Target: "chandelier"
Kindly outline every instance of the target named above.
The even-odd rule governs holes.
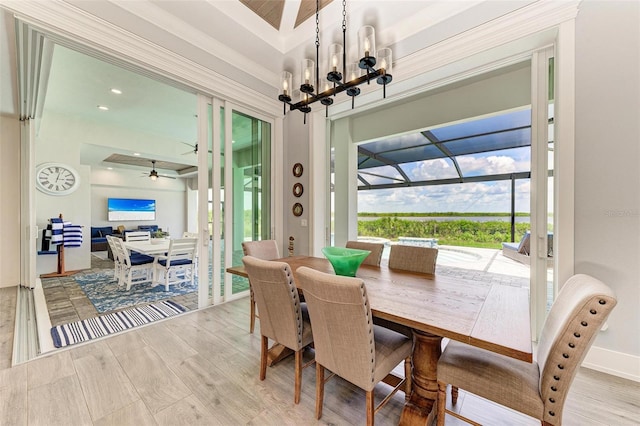
[[[392,81],[392,53],[390,48],[383,48],[376,51],[375,32],[373,26],[363,26],[358,32],[358,55],[362,55],[358,62],[347,64],[346,59],[346,26],[346,0],[342,1],[342,22],[343,44],[334,43],[329,46],[327,66],[328,72],[322,86],[319,76],[319,52],[320,48],[319,29],[319,0],[316,0],[316,37],[315,41],[316,51],[316,60],[304,59],[302,63],[300,77],[301,81],[300,90],[300,99],[296,102],[292,102],[292,72],[283,71],[281,80],[282,92],[277,98],[283,103],[284,115],[288,104],[292,110],[298,110],[304,113],[304,121],[306,125],[306,114],[311,112],[311,104],[320,101],[326,108],[328,116],[328,106],[333,104],[333,99],[338,93],[345,92],[351,99],[353,110],[355,97],[361,93],[359,86],[364,83],[370,84],[372,79],[383,86],[383,98],[386,97],[386,85]],[[378,64],[378,69],[374,68]]]

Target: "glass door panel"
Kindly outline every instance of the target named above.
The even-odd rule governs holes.
[[[230,238],[225,238],[225,250],[230,250],[230,255],[223,255],[223,270],[228,266],[242,264],[242,242],[271,238],[271,156],[272,124],[244,112],[233,109],[224,112],[227,125],[231,124],[231,141],[226,141],[226,151],[222,152],[225,166],[230,168],[230,173],[226,174],[223,188],[224,206],[231,211],[225,211],[222,217],[229,221],[225,226]],[[225,283],[230,287],[222,289],[225,299],[239,297],[248,293],[249,287],[248,280],[225,273]],[[232,152],[229,159],[227,152]],[[227,139],[230,135],[224,134]]]

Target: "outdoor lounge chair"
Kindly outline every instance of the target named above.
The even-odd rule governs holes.
[[[502,242],[502,254],[506,257],[510,258],[524,264],[530,265],[530,254],[531,250],[530,245],[531,235],[529,230],[523,236],[519,243]],[[547,240],[547,251],[548,265],[552,267],[553,257],[553,233],[549,232]]]

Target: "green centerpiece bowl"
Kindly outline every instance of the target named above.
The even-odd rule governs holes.
[[[354,277],[358,269],[364,260],[371,252],[369,250],[365,250],[337,247],[324,247],[322,252],[332,265],[336,275],[347,276]]]

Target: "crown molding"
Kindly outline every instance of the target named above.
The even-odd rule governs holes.
[[[577,16],[580,0],[564,1],[540,0],[527,6],[445,40],[402,58],[394,67],[394,71],[400,71],[402,75],[410,76],[429,71],[476,54],[555,27],[565,21],[573,19]]]
[[[261,111],[271,117],[280,115],[283,107],[275,98],[271,98],[214,71],[191,61],[183,57],[83,11],[61,0],[31,1],[0,0],[0,5],[13,12],[16,18],[28,24],[35,30],[42,32],[56,42],[65,42],[87,47],[104,55],[134,65],[168,81],[173,81],[204,94],[231,100],[254,110]]]
[[[244,70],[251,70],[251,75],[256,78],[272,86],[277,86],[279,79],[279,73],[264,67],[261,63],[253,61],[224,44],[213,38],[176,19],[149,0],[137,0],[133,1],[118,2],[117,6],[139,18],[144,20],[156,26],[191,45],[196,46],[206,46],[208,50],[215,52],[215,56],[221,60],[230,64],[237,68]],[[242,7],[247,8],[242,5],[238,2]]]

